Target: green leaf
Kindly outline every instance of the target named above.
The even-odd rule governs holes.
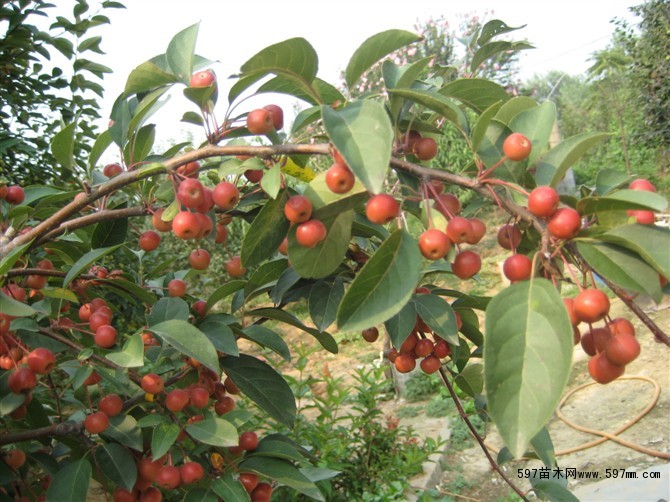
[[[209,417],[202,421],[191,424],[186,427],[186,432],[196,440],[205,444],[222,447],[237,446],[239,441],[238,433],[235,427],[228,421],[218,417]]]
[[[197,360],[206,367],[216,372],[220,371],[216,350],[212,343],[204,333],[194,326],[186,321],[177,319],[164,321],[151,326],[149,330],[156,334],[167,343],[182,353]]]
[[[519,132],[523,134],[532,141],[532,148],[529,156],[527,160],[527,165],[533,165],[536,159],[543,153],[545,148],[549,143],[549,139],[552,132],[557,113],[555,104],[549,101],[542,104],[518,113],[511,121],[509,126],[512,131]]]
[[[598,143],[610,137],[610,134],[596,133],[583,133],[568,138],[557,145],[547,152],[539,161],[536,172],[535,177],[537,185],[547,185],[555,187],[565,175],[568,169],[573,165],[591,148]]]
[[[531,446],[540,459],[541,459],[545,466],[553,469],[557,466],[556,461],[554,447],[549,433],[546,427],[543,427],[531,440]]]
[[[627,184],[630,179],[627,175],[619,171],[612,169],[601,169],[596,176],[596,194],[601,195],[607,195],[609,192]]]
[[[473,363],[467,365],[459,374],[455,376],[454,381],[460,389],[473,398],[481,394],[484,386],[483,367],[480,363]]]
[[[98,248],[109,247],[119,245],[124,243],[127,235],[128,227],[128,221],[127,217],[122,219],[114,219],[104,220],[97,224],[91,237],[91,248]]]
[[[291,463],[283,460],[264,457],[249,457],[239,464],[240,470],[253,472],[272,479],[316,500],[321,501],[325,501],[324,497],[315,484],[308,479]]]
[[[121,351],[108,354],[104,357],[119,366],[126,368],[142,367],[144,364],[144,347],[142,338],[140,333],[137,333],[130,337]]]
[[[16,247],[10,251],[7,255],[3,256],[0,260],[0,276],[4,276],[22,256],[34,241],[30,241],[20,246]]]
[[[108,129],[100,134],[96,139],[88,159],[88,164],[89,172],[94,168],[96,164],[99,160],[102,155],[112,143],[111,135]]]
[[[533,483],[533,490],[537,496],[544,500],[548,500],[552,502],[579,502],[579,499],[572,494],[566,487],[564,487],[556,481],[552,480],[543,479]]]
[[[388,91],[393,97],[398,96],[410,100],[438,113],[460,127],[462,123],[462,113],[456,104],[449,98],[437,92],[417,89],[389,89]]]
[[[442,87],[439,91],[440,94],[456,99],[477,112],[481,113],[492,105],[500,101],[505,102],[511,98],[503,87],[486,79],[474,78],[464,78],[455,80]]]
[[[358,207],[369,198],[369,194],[363,185],[357,179],[351,190],[344,194],[336,194],[329,189],[325,181],[326,173],[319,173],[307,186],[303,195],[309,199],[313,207],[313,218],[322,219],[339,215],[341,213]]]
[[[327,230],[326,238],[315,246],[311,248],[307,248],[299,244],[296,239],[297,225],[292,226],[289,231],[288,252],[290,260],[296,272],[303,278],[320,278],[328,276],[338,268],[346,254],[351,236],[351,231],[353,220],[353,211],[349,210],[332,217],[321,220]]]
[[[324,331],[308,327],[293,315],[280,309],[270,308],[261,308],[246,312],[248,316],[252,316],[265,317],[279,321],[296,327],[306,332],[315,337],[324,348],[334,354],[338,352],[337,344],[331,335]]]
[[[122,446],[115,443],[106,443],[96,448],[95,453],[95,460],[101,472],[109,479],[113,482],[131,492],[137,479],[137,468],[135,460],[132,454]]]
[[[653,298],[657,303],[661,301],[662,294],[657,272],[636,254],[626,249],[612,244],[600,243],[594,243],[579,241],[577,245],[577,249],[585,260],[598,274],[625,289],[647,294]]]
[[[204,120],[202,116],[198,113],[192,111],[188,111],[183,114],[181,121],[199,126],[204,126]]]
[[[143,445],[142,432],[137,423],[136,419],[129,415],[120,415],[115,417],[110,418],[110,426],[100,435],[104,437],[108,437],[117,441],[121,444],[140,452],[143,451]]]
[[[215,81],[206,87],[186,87],[183,91],[184,96],[190,101],[197,105],[200,110],[204,111],[211,112],[214,108],[218,99],[218,86]],[[202,118],[199,119],[202,123]]]
[[[162,69],[152,61],[147,61],[132,70],[126,82],[124,93],[125,95],[138,94],[150,91],[156,88],[179,82],[179,78],[175,75]]]
[[[289,386],[282,376],[266,363],[254,357],[241,353],[239,357],[222,357],[221,364],[224,370],[242,392],[273,418],[291,429],[295,423],[296,409],[295,398]]]
[[[0,311],[4,314],[15,317],[28,317],[34,315],[37,311],[32,307],[22,302],[20,302],[0,291]]]
[[[451,344],[458,345],[458,329],[454,312],[448,302],[438,296],[430,294],[420,294],[415,296],[414,302],[417,314],[437,335]]]
[[[161,457],[167,453],[175,442],[180,433],[180,427],[174,423],[170,422],[168,423],[162,423],[157,425],[152,432],[151,447],[152,457],[156,459]]]
[[[598,238],[606,242],[613,243],[635,252],[658,272],[665,277],[670,277],[670,254],[667,249],[670,249],[670,229],[651,225],[632,224],[615,228],[603,234],[598,235]]]
[[[281,167],[279,163],[275,163],[273,166],[265,171],[261,180],[260,185],[263,190],[270,198],[275,199],[280,191],[281,185]]]
[[[211,342],[215,349],[226,354],[235,356],[239,355],[239,352],[236,339],[225,317],[218,314],[206,316],[197,326],[207,337]]]
[[[199,27],[199,22],[176,34],[170,42],[165,54],[169,67],[179,80],[187,85],[190,83],[190,79],[193,69],[194,53]]]
[[[133,164],[139,163],[144,161],[150,153],[155,141],[156,132],[156,128],[155,124],[149,124],[140,128],[134,136],[133,147],[131,160]]]
[[[417,318],[417,314],[414,301],[410,301],[396,314],[384,323],[386,329],[393,344],[393,346],[399,348],[405,341],[412,331],[416,324]]]
[[[162,322],[176,319],[178,320],[187,321],[189,317],[189,306],[183,299],[175,297],[167,297],[161,299],[153,306],[151,311],[147,316],[147,322],[149,326],[153,326]]]
[[[356,176],[371,193],[376,194],[381,192],[389,167],[393,138],[393,132],[388,114],[382,104],[374,101],[359,101],[337,111],[328,106],[322,106],[322,115],[324,126],[329,137],[336,149],[341,153],[347,164]]]
[[[518,51],[536,48],[531,43],[523,42],[497,41],[495,42],[490,42],[483,45],[476,51],[472,59],[470,68],[471,72],[475,72],[484,61],[493,56],[502,52]]]
[[[505,443],[516,458],[522,456],[531,440],[551,417],[560,399],[569,375],[573,350],[571,325],[560,295],[549,281],[542,279],[535,279],[514,284],[493,297],[486,310],[486,342],[484,346],[484,374],[488,409]]]
[[[354,85],[363,74],[375,63],[383,57],[400,48],[421,40],[420,36],[407,31],[395,29],[391,29],[374,35],[365,40],[356,50],[350,59],[344,74],[346,86],[351,90]]]
[[[291,358],[290,349],[282,337],[270,329],[264,326],[251,324],[253,325],[245,327],[243,331],[245,337],[255,342],[260,345],[273,351],[280,355],[285,361],[290,362]]]
[[[221,286],[211,294],[207,301],[207,311],[211,310],[212,307],[220,301],[244,287],[247,281],[239,280],[234,280],[228,282]]]
[[[299,87],[302,91],[320,101],[319,97],[312,86],[318,70],[318,56],[313,47],[304,38],[292,38],[265,48],[244,63],[241,68],[242,77],[250,82],[245,84],[245,88],[256,81],[261,77],[270,74],[281,75]],[[235,94],[239,95],[239,89]]]
[[[506,125],[509,125],[516,115],[524,111],[535,108],[539,105],[534,99],[526,96],[518,96],[510,99],[501,106],[495,116],[496,120]]]
[[[491,121],[501,108],[502,102],[500,101],[489,106],[480,116],[472,130],[471,135],[471,139],[474,151],[478,149],[485,135]]]
[[[293,445],[285,441],[272,439],[263,438],[259,443],[257,447],[250,456],[254,456],[269,457],[298,462],[302,462],[306,459]]]
[[[290,95],[316,106],[321,103],[327,104],[331,104],[338,100],[343,102],[345,99],[337,88],[326,82],[318,78],[313,79],[312,85],[320,99],[305,91],[304,88],[297,84],[293,81],[282,76],[278,76],[261,85],[257,90],[257,94],[264,93],[280,93]]]
[[[318,330],[326,330],[336,319],[337,312],[340,302],[344,295],[344,284],[342,278],[338,276],[334,281],[318,281],[312,287],[309,294],[308,305],[310,316]]]
[[[482,28],[476,43],[481,46],[496,36],[524,28],[527,25],[523,25],[518,27],[511,27],[502,21],[497,19],[490,20]]]
[[[255,266],[275,254],[278,248],[288,231],[290,224],[284,215],[283,208],[288,198],[284,190],[277,198],[269,200],[262,208],[253,221],[243,240],[241,254],[242,263],[247,267]]]
[[[247,502],[250,500],[249,495],[242,484],[238,480],[234,479],[230,473],[228,473],[216,479],[212,482],[211,489],[223,500],[233,502]]]
[[[288,260],[282,258],[265,263],[259,267],[251,276],[244,287],[244,291],[245,299],[249,299],[257,294],[268,289],[269,287],[273,286],[288,266]]]
[[[55,159],[64,167],[71,172],[74,167],[74,145],[76,129],[76,123],[72,122],[61,129],[53,138],[51,144],[51,152]]]
[[[89,484],[92,474],[92,467],[88,460],[84,459],[79,459],[68,464],[54,475],[48,488],[46,495],[46,502],[85,502],[87,499],[87,493]]]
[[[402,309],[411,297],[420,278],[421,268],[421,257],[417,243],[405,230],[396,230],[377,250],[368,261],[351,284],[343,299],[338,311],[337,322],[340,330],[361,330],[388,320]]]
[[[647,191],[625,189],[613,192],[606,196],[593,196],[584,198],[579,201],[576,208],[581,215],[591,214],[603,211],[612,211],[634,209],[650,210],[656,212],[664,212],[668,206],[667,200],[659,194]]]
[[[116,245],[110,247],[93,249],[85,254],[74,263],[66,275],[64,280],[63,287],[67,287],[71,282],[75,278],[85,269],[92,265],[96,261],[117,249],[121,245]]]
[[[385,61],[382,66],[382,72],[387,90],[396,89],[409,89],[415,81],[423,72],[432,58],[425,57],[401,68],[399,68],[389,60]],[[391,115],[396,122],[403,105],[403,98],[399,95],[392,95],[390,105]]]
[[[184,502],[219,502],[220,499],[217,496],[213,491],[200,487],[197,486],[188,488],[182,500]]]

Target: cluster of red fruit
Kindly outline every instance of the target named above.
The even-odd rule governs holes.
[[[22,187],[15,185],[7,186],[9,185],[0,185],[0,200],[6,200],[7,203],[15,205],[19,205],[24,201],[25,197],[25,193]]]
[[[89,329],[94,335],[94,341],[97,346],[104,348],[111,348],[116,344],[118,332],[111,324],[113,316],[112,311],[103,298],[94,298],[91,302],[83,304],[79,310],[79,317],[81,321],[89,324]]]
[[[604,384],[611,382],[623,374],[625,370],[625,366],[637,358],[640,353],[640,346],[635,336],[635,329],[631,322],[624,318],[617,318],[607,321],[603,327],[594,327],[593,324],[605,319],[608,315],[610,307],[609,299],[605,293],[595,288],[588,288],[583,290],[574,298],[565,298],[564,302],[573,327],[575,345],[580,342],[583,349],[591,358],[588,365],[589,373],[595,381]],[[582,322],[590,324],[588,330],[581,334],[577,326]]]

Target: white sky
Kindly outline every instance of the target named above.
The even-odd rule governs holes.
[[[456,29],[463,14],[494,12],[487,17],[499,18],[511,26],[528,25],[524,29],[513,33],[514,40],[527,38],[537,49],[522,52],[521,63],[522,79],[556,68],[571,74],[583,73],[590,64],[588,59],[593,52],[606,47],[614,28],[610,21],[615,17],[634,19],[627,9],[643,0],[566,0],[562,1],[530,0],[481,1],[417,0],[358,1],[256,0],[237,1],[193,0],[125,0],[127,10],[109,11],[112,22],[108,32],[103,35],[103,49],[108,53],[102,62],[114,69],[114,74],[105,79],[107,94],[104,105],[106,116],[115,97],[122,92],[127,76],[132,69],[153,56],[163,52],[173,35],[191,24],[201,21],[197,52],[210,59],[220,61],[214,67],[221,85],[227,76],[238,71],[242,63],[264,47],[291,37],[305,37],[314,47],[319,57],[319,77],[334,84],[354,51],[366,38],[378,32],[393,28],[412,30],[416,21],[444,15]],[[194,108],[177,96],[173,101],[180,101],[178,112],[171,111],[166,117],[179,118],[181,112]],[[273,101],[289,109],[293,101],[263,97],[258,106]],[[219,94],[219,102],[225,102],[227,89]]]

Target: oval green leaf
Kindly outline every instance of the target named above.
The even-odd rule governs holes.
[[[429,294],[420,294],[415,296],[414,302],[417,313],[430,328],[439,336],[451,344],[456,345],[459,343],[457,322],[453,309],[445,300],[438,296]]]
[[[111,438],[117,441],[121,444],[138,451],[143,451],[143,443],[142,432],[135,418],[129,415],[120,415],[110,419],[110,424],[108,428],[101,436]]]
[[[194,52],[199,29],[199,23],[197,23],[181,31],[174,36],[168,45],[165,56],[169,67],[179,80],[187,85],[189,84],[193,68]]]
[[[374,253],[351,284],[340,305],[337,318],[338,327],[342,330],[361,330],[386,321],[399,312],[410,299],[421,276],[421,257],[417,243],[411,235],[403,230],[396,230]]]
[[[311,288],[308,299],[308,306],[311,318],[317,328],[322,331],[326,329],[336,320],[337,310],[341,300],[344,295],[344,283],[340,276],[333,281],[320,281],[315,283]]]
[[[484,346],[484,375],[488,407],[490,413],[505,443],[516,458],[522,456],[531,440],[551,417],[560,399],[569,375],[573,349],[571,325],[560,295],[549,281],[541,279],[516,283],[504,290],[493,298],[486,309],[486,338]]]
[[[191,424],[186,427],[186,432],[196,440],[205,444],[222,447],[237,446],[239,441],[238,433],[235,427],[228,421],[218,417],[210,417],[202,421]]]
[[[639,255],[650,265],[666,278],[670,277],[670,237],[670,229],[652,225],[631,224],[618,227],[598,236],[601,240],[616,244],[635,252]]]
[[[144,365],[144,347],[142,338],[140,333],[136,333],[130,337],[121,351],[104,355],[107,359],[121,367],[128,368],[140,367]]]
[[[285,361],[290,362],[291,358],[290,349],[282,337],[270,329],[264,326],[252,324],[243,329],[245,337],[264,347],[269,349],[280,355]]]
[[[46,494],[46,502],[85,502],[87,499],[88,486],[92,475],[92,467],[88,460],[82,459],[71,462],[55,474],[52,479]]]
[[[195,359],[208,368],[216,372],[220,371],[216,349],[206,335],[196,327],[186,321],[176,319],[162,322],[150,327],[149,330],[157,335],[167,343],[182,353]]]
[[[135,460],[133,456],[127,449],[116,443],[107,443],[96,448],[95,453],[95,460],[101,471],[105,476],[117,485],[121,486],[131,492],[137,479],[137,468]]]
[[[253,267],[275,254],[278,248],[288,231],[290,224],[284,215],[283,208],[288,198],[285,191],[274,199],[268,200],[253,221],[245,236],[242,246],[241,255],[242,263],[247,267]]]
[[[151,450],[153,458],[159,458],[166,454],[175,442],[180,432],[180,428],[177,424],[169,422],[171,423],[163,423],[159,424],[153,429],[151,443]]]
[[[308,479],[291,463],[283,460],[264,457],[251,457],[244,460],[240,465],[240,469],[246,471],[251,471],[279,482],[294,489],[299,492],[321,502],[325,500],[321,492],[315,484]]]
[[[603,211],[612,211],[633,209],[646,210],[657,212],[664,212],[668,206],[667,200],[662,196],[656,193],[645,191],[624,189],[611,193],[606,196],[594,196],[581,199],[577,204],[576,208],[581,215],[592,214]]]
[[[342,155],[349,166],[356,176],[371,193],[375,194],[380,193],[388,171],[393,139],[393,132],[388,114],[381,103],[366,100],[354,103],[338,111],[334,110],[329,106],[322,106],[322,115],[324,126],[329,137],[335,147]]]

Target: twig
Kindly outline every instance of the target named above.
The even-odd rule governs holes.
[[[83,421],[79,422],[68,422],[60,423],[36,429],[0,435],[0,445],[10,444],[23,441],[49,437],[77,435],[81,434],[83,430]]]
[[[458,410],[459,414],[478,443],[492,467],[500,476],[515,492],[523,500],[528,502],[528,499],[523,491],[515,485],[511,479],[504,473],[492,456],[484,442],[483,438],[481,437],[472,423],[469,419],[458,398],[449,380],[444,368],[440,367],[439,372],[445,386],[448,390]]]

